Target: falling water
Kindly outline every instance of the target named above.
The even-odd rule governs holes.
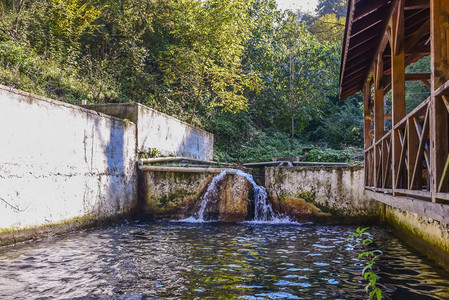
[[[252,187],[254,196],[254,219],[248,222],[259,223],[291,223],[290,218],[281,216],[274,212],[271,205],[268,200],[268,195],[266,189],[262,186],[259,185],[254,181],[253,176],[240,170],[234,169],[226,169],[213,178],[202,198],[201,204],[196,216],[185,219],[182,221],[195,222],[203,222],[208,221],[205,217],[206,208],[211,201],[216,200],[213,198],[217,196],[219,185],[225,177],[228,172],[232,172],[239,176],[246,178]]]
[[[205,212],[207,205],[217,193],[219,185],[218,185],[223,179],[227,173],[227,170],[225,170],[213,178],[206,191],[204,195],[203,196],[199,211],[198,210],[197,219],[199,221],[206,221],[204,217],[205,217]]]

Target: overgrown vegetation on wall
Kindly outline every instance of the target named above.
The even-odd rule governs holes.
[[[339,103],[337,96],[341,45],[345,21],[345,0],[320,0],[315,15],[278,10],[274,0],[182,0],[118,0],[73,0],[0,0],[0,83],[38,94],[74,103],[86,100],[91,103],[122,102],[136,101],[211,131],[216,139],[216,159],[231,161],[269,160],[277,156],[296,156],[311,148],[343,150],[350,146],[361,147],[362,137],[362,103],[358,95]]]

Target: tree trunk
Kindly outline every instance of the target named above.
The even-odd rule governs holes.
[[[294,97],[293,89],[294,75],[295,77],[294,68],[294,62],[293,51],[294,50],[290,49],[289,58],[289,99],[291,118],[291,133],[290,150],[293,151],[294,147],[294,101],[293,97]]]
[[[293,151],[294,149],[294,115],[292,112],[291,117],[291,133],[290,150]]]

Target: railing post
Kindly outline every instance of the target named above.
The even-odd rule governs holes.
[[[378,177],[378,174],[381,174],[382,166],[382,158],[383,154],[382,152],[379,154],[378,148],[382,149],[382,145],[376,145],[377,142],[381,140],[384,134],[384,95],[382,79],[383,77],[383,52],[379,52],[378,57],[375,63],[374,80],[374,146],[374,185],[376,188],[380,188],[382,183],[382,179]]]
[[[441,86],[449,81],[449,76],[449,1],[445,0],[430,0],[431,54],[431,87],[430,116],[430,177],[430,188],[433,202],[437,201],[436,194],[442,192],[447,192],[447,184],[442,184],[443,172],[447,166],[449,149],[448,144],[449,137],[448,132],[448,109],[443,101],[442,97],[435,95],[436,90]]]
[[[392,123],[393,127],[406,116],[405,107],[405,60],[404,37],[404,19],[403,0],[399,0],[395,11],[392,16],[390,24],[391,28],[390,42],[391,48],[391,69],[392,91]],[[400,163],[401,145],[399,134],[393,128],[392,133],[392,182],[393,193],[394,195],[394,190],[397,186],[396,178],[400,168],[399,163]]]

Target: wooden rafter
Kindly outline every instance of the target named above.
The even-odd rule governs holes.
[[[424,9],[428,9],[430,6],[429,0],[407,0],[404,7],[404,10],[411,10]]]
[[[403,28],[399,28],[404,26],[404,4],[405,0],[397,0],[396,12],[395,13],[396,15],[394,19],[395,20],[392,26],[394,26],[394,32],[396,33],[393,38],[394,39],[393,44],[392,42],[394,52],[396,56],[399,55],[402,50],[404,37]],[[400,33],[401,31],[401,34],[397,34]]]

